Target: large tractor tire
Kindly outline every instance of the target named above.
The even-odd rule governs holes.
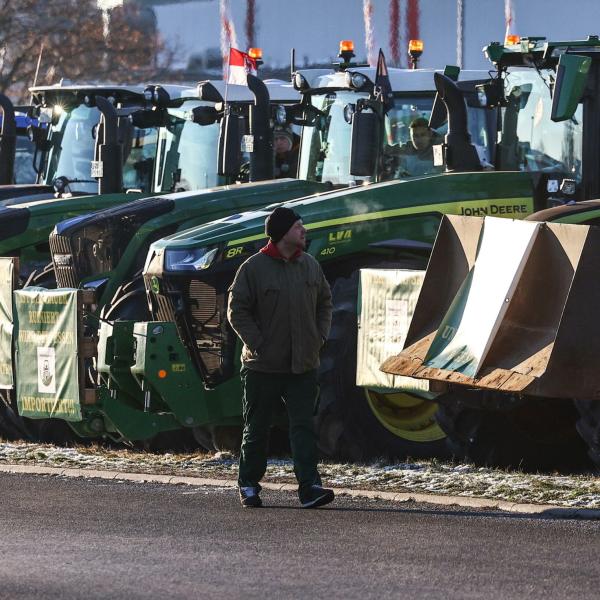
[[[360,461],[383,457],[391,459],[447,457],[444,436],[434,419],[437,408],[435,403],[417,396],[401,393],[388,393],[356,386],[357,326],[357,308],[359,272],[355,271],[349,278],[337,278],[332,286],[333,310],[331,333],[321,354],[320,383],[320,401],[316,422],[320,450],[326,457],[347,460]]]
[[[38,287],[43,287],[49,289],[55,289],[57,286],[56,277],[53,263],[51,262],[43,268],[32,271],[28,278],[24,283],[23,287],[29,287],[33,286]]]
[[[521,398],[484,390],[463,390],[449,393],[440,398],[437,420],[446,434],[449,450],[455,459],[472,462],[476,465],[509,468],[519,468],[529,471],[561,470],[566,471],[584,468],[589,464],[585,455],[585,446],[575,430],[576,412],[571,402],[558,399],[529,397]]]
[[[576,427],[579,434],[586,445],[588,457],[590,458],[596,469],[600,470],[600,401],[596,400],[580,399],[574,401],[578,414]]]
[[[29,420],[19,416],[16,409],[16,404],[14,400],[14,392],[11,390],[2,390],[0,393],[0,438],[7,441],[15,441],[20,440],[31,441],[35,441],[34,433],[28,425]]]

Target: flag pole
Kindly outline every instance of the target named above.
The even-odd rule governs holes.
[[[229,46],[228,62],[227,67],[227,72],[225,82],[225,96],[224,100],[225,104],[224,109],[226,108],[228,95],[228,87],[230,74],[231,60],[231,43]]]

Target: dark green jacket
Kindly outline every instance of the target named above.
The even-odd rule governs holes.
[[[329,334],[332,306],[330,288],[319,264],[312,256],[302,252],[296,259],[288,261],[260,252],[252,256],[241,265],[229,290],[228,320],[244,344],[242,352],[242,365],[252,370],[277,373],[303,373],[319,366],[319,352]]]

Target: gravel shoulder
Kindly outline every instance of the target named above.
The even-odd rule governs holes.
[[[320,470],[326,485],[336,487],[342,494],[365,495],[399,501],[413,500],[441,504],[455,504],[486,507],[519,512],[536,512],[553,511],[557,515],[595,517],[600,516],[600,479],[594,474],[537,474],[482,468],[466,464],[456,464],[434,461],[411,461],[399,463],[378,462],[366,464],[321,463]],[[47,473],[70,475],[195,484],[202,478],[204,485],[223,485],[223,480],[234,486],[237,475],[237,458],[228,454],[157,454],[91,446],[65,448],[39,444],[0,442],[0,469],[9,472],[44,471],[43,467],[48,467]],[[265,481],[273,489],[295,489],[292,462],[287,459],[271,459],[268,465]]]

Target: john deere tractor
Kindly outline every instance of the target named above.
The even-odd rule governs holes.
[[[415,98],[404,102],[398,90],[410,90],[410,84],[400,86],[395,77],[419,78],[422,73],[389,73],[390,87],[399,97],[388,104],[381,77],[374,87],[375,73],[357,68],[326,76],[331,87],[321,80],[310,97],[315,124],[303,132],[300,173],[317,180],[333,179],[335,184],[354,183],[353,187],[287,203],[301,215],[309,232],[309,251],[321,262],[334,291],[334,317],[331,335],[322,355],[320,408],[317,416],[321,448],[327,455],[357,458],[379,455],[414,456],[446,455],[444,434],[434,420],[437,404],[417,395],[395,394],[393,390],[364,390],[354,385],[358,272],[363,267],[425,268],[442,214],[484,214],[521,218],[561,198],[562,181],[573,179],[580,166],[577,152],[564,154],[540,143],[535,129],[531,138],[532,115],[536,126],[553,127],[565,138],[575,140],[583,116],[557,124],[547,118],[547,111],[565,115],[571,111],[566,104],[575,84],[566,84],[550,99],[550,76],[557,76],[554,70],[536,62],[552,46],[536,38],[508,48],[493,44],[487,50],[497,71],[485,81],[459,84],[440,73],[434,75],[439,96],[447,107],[448,129],[429,174],[406,177],[386,134],[406,111],[430,118],[430,125],[445,121],[434,113]],[[192,426],[205,441],[207,426],[214,446],[224,442],[227,425],[240,424],[237,338],[224,318],[228,287],[239,264],[265,243],[264,220],[272,206],[260,211],[227,218],[154,242],[145,265],[144,278],[155,321],[144,323],[115,323],[102,327],[98,361],[105,382],[96,401],[82,410],[126,435],[141,435],[144,428]],[[338,140],[349,140],[345,160],[335,160]],[[578,60],[557,71],[570,79],[579,68]],[[499,93],[507,79],[512,83],[507,95]],[[296,78],[298,87],[305,85],[300,76]],[[132,420],[136,410],[142,419]],[[129,420],[118,421],[126,412]]]
[[[425,172],[410,176],[402,155],[410,141],[410,124],[417,119],[429,119],[433,111],[437,137],[446,134],[446,111],[441,103],[434,111],[434,72],[389,70],[387,77],[383,71],[347,64],[334,73],[297,72],[293,81],[304,97],[300,106],[286,109],[288,120],[303,127],[298,174],[310,181],[328,182],[338,189],[290,203],[304,217],[312,237],[309,251],[322,261],[336,296],[336,322],[323,362],[323,393],[320,417],[321,444],[328,453],[356,456],[379,452],[375,438],[385,431],[381,424],[367,440],[356,438],[355,412],[367,404],[364,393],[353,385],[346,369],[352,369],[353,358],[347,354],[354,331],[343,326],[356,301],[356,271],[361,265],[404,264],[424,266],[442,212],[481,209],[525,216],[534,209],[534,192],[530,174],[484,172],[494,161],[489,140],[496,140],[497,110],[479,106],[475,83],[487,81],[488,73],[464,74],[459,84],[439,73],[437,85],[450,114],[449,127],[439,166],[430,159]],[[239,264],[264,243],[264,220],[267,211],[235,214],[155,243],[146,262],[145,280],[156,322],[115,321],[101,326],[97,363],[102,385],[86,393],[81,387],[69,397],[53,396],[73,428],[83,435],[108,435],[120,439],[144,439],[159,431],[191,427],[203,444],[216,447],[229,443],[227,427],[240,424],[240,392],[236,369],[237,353],[235,336],[225,321],[226,290]],[[393,444],[388,453],[430,455],[439,451],[443,435],[432,423],[429,406],[423,403],[412,412],[410,425],[391,435]],[[27,402],[27,415],[42,416],[30,399],[41,397],[23,389],[16,394]],[[457,166],[479,172],[468,176],[451,171]],[[94,300],[79,291],[79,305]],[[39,296],[40,311],[49,308]],[[370,408],[366,413],[378,423]],[[410,433],[420,428],[421,436]],[[450,171],[444,173],[444,159]]]
[[[500,74],[494,92],[506,115],[514,103],[518,106],[516,134],[509,147],[512,156],[526,164],[540,164],[545,173],[561,170],[565,177],[548,176],[546,184],[553,207],[535,214],[523,222],[502,222],[480,213],[477,218],[450,217],[442,221],[402,354],[388,359],[381,368],[388,373],[428,379],[440,394],[439,424],[444,428],[452,454],[483,464],[515,465],[534,469],[582,466],[585,447],[596,464],[600,464],[598,382],[595,362],[598,320],[596,316],[598,236],[594,225],[598,224],[600,107],[597,91],[600,79],[600,40],[592,35],[587,40],[554,42],[537,39],[523,40],[517,47],[488,47]],[[519,83],[528,73],[534,76],[529,88]]]
[[[138,226],[151,214],[157,216],[179,201],[180,207],[179,220],[193,219],[194,200],[208,198],[199,191],[209,186],[207,193],[220,191],[215,186],[249,178],[253,180],[272,176],[272,169],[265,174],[265,166],[272,162],[272,147],[269,135],[257,138],[250,152],[240,152],[240,137],[253,133],[259,123],[269,133],[271,110],[269,90],[278,106],[298,99],[297,91],[274,80],[265,87],[256,77],[255,86],[262,95],[259,103],[254,104],[256,92],[244,86],[229,85],[226,92],[222,82],[204,82],[194,89],[152,86],[145,89],[142,97],[148,106],[121,108],[105,101],[104,108],[110,118],[103,119],[100,134],[118,140],[117,134],[120,128],[138,133],[129,144],[108,145],[110,157],[127,155],[133,167],[122,176],[126,190],[118,194],[77,195],[76,186],[90,186],[92,182],[65,176],[54,182],[66,190],[62,197],[46,201],[24,202],[0,210],[0,255],[18,257],[20,284],[27,279],[29,284],[51,287],[55,285],[54,267],[49,261],[48,233],[58,220],[78,215],[67,227],[79,222],[90,209],[124,204],[151,191],[162,194],[178,190],[163,202],[157,197],[135,203],[134,213],[141,209],[135,219],[129,218],[127,210],[110,213],[123,216],[121,223],[128,226],[98,241],[88,259],[94,261],[119,263],[131,274],[141,267],[144,257],[133,252],[129,264],[113,253],[113,242],[125,247]],[[91,163],[101,182],[120,165],[109,162],[102,154],[108,147],[104,143],[95,151],[102,160]],[[281,200],[302,195],[291,181],[281,188]],[[88,95],[78,107],[87,114],[94,110],[90,105],[100,104],[103,100]],[[43,167],[47,170],[63,159],[49,152]],[[244,197],[254,202],[266,191],[251,188]],[[56,261],[58,272],[65,273],[70,265],[59,256]],[[221,210],[222,198],[216,194],[210,208]],[[106,289],[107,279],[94,278],[96,289]],[[73,126],[81,135],[89,129],[77,121]],[[68,98],[76,104],[81,92],[78,87]],[[52,109],[62,115],[67,104],[63,93],[62,109]],[[318,184],[306,184],[306,191],[316,191]],[[242,156],[250,157],[248,167],[241,164]],[[254,123],[249,127],[249,116],[254,116]],[[83,258],[83,250],[76,255]]]

